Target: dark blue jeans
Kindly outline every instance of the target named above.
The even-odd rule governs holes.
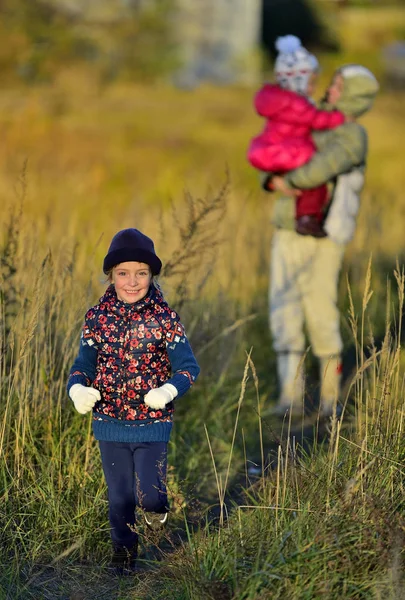
[[[128,443],[99,441],[103,469],[108,489],[109,515],[112,542],[115,547],[120,547],[124,546],[129,549],[133,548],[137,545],[138,535],[133,531],[135,524],[135,508],[138,507],[147,512],[165,513],[168,509],[166,486],[167,454],[167,442]]]

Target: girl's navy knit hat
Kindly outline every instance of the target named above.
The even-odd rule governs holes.
[[[145,263],[150,266],[153,275],[158,275],[162,267],[162,263],[158,256],[156,255],[153,242],[150,238],[135,228],[130,228],[119,231],[113,238],[107,254],[104,259],[103,268],[104,273],[108,274],[111,269],[118,264],[129,261],[135,261]]]

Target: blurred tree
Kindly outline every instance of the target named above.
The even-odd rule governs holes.
[[[6,72],[16,72],[24,79],[30,82],[49,81],[61,67],[81,61],[91,61],[93,73],[99,73],[104,82],[123,76],[134,79],[153,79],[174,69],[176,49],[172,39],[173,25],[172,12],[174,0],[119,0],[106,2],[65,2],[61,0],[0,0],[0,69],[4,77]]]
[[[94,47],[88,39],[78,33],[75,27],[77,23],[77,16],[75,12],[58,8],[43,0],[3,0],[0,4],[0,15],[3,28],[3,40],[14,36],[19,39],[18,54],[9,57],[10,61],[21,77],[30,81],[50,79],[57,65],[86,57],[94,51]],[[2,67],[6,67],[3,60]]]
[[[108,39],[108,50],[103,60],[104,64],[104,75],[107,80],[119,77],[124,77],[128,79],[149,80],[171,73],[177,65],[177,46],[175,42],[173,33],[175,25],[174,21],[175,9],[173,0],[151,0],[147,2],[138,0],[126,0],[125,4],[127,9],[123,17],[105,26],[104,31]]]
[[[339,44],[332,32],[330,32],[322,22],[314,5],[306,0],[263,0],[262,7],[262,29],[261,38],[263,47],[270,57],[274,58],[275,54],[275,48],[274,44],[277,37],[281,35],[293,34],[299,37],[305,46],[333,51],[339,51]]]

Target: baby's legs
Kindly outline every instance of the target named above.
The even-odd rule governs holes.
[[[323,209],[327,201],[328,195],[327,185],[323,185],[315,188],[303,190],[301,194],[296,201],[296,231],[302,235],[311,235],[315,237],[323,237],[326,235],[322,228],[323,214]]]

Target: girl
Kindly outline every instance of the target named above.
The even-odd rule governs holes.
[[[114,235],[102,268],[111,283],[97,305],[87,311],[82,332],[79,353],[70,371],[67,389],[77,411],[82,414],[93,411],[93,432],[99,443],[104,474],[108,488],[109,516],[113,549],[112,565],[120,574],[134,570],[137,555],[138,537],[135,531],[135,507],[142,509],[147,527],[157,529],[166,525],[168,508],[165,480],[167,463],[167,445],[171,432],[175,398],[183,395],[191,386],[199,374],[199,368],[178,315],[167,304],[153,277],[160,273],[162,264],[155,252],[153,241],[137,229],[129,228]]]
[[[275,64],[276,85],[266,84],[255,96],[255,106],[258,114],[266,118],[267,122],[263,132],[252,140],[248,153],[248,158],[251,164],[258,169],[276,174],[283,174],[308,162],[317,149],[311,138],[311,131],[335,128],[345,122],[345,116],[336,110],[330,112],[318,110],[308,98],[314,91],[318,68],[318,60],[301,46],[300,40],[296,36],[289,35],[277,39],[276,48],[279,52]],[[303,192],[296,198],[296,233],[318,237],[325,236],[322,226],[324,208],[328,198],[327,186],[325,184]]]

